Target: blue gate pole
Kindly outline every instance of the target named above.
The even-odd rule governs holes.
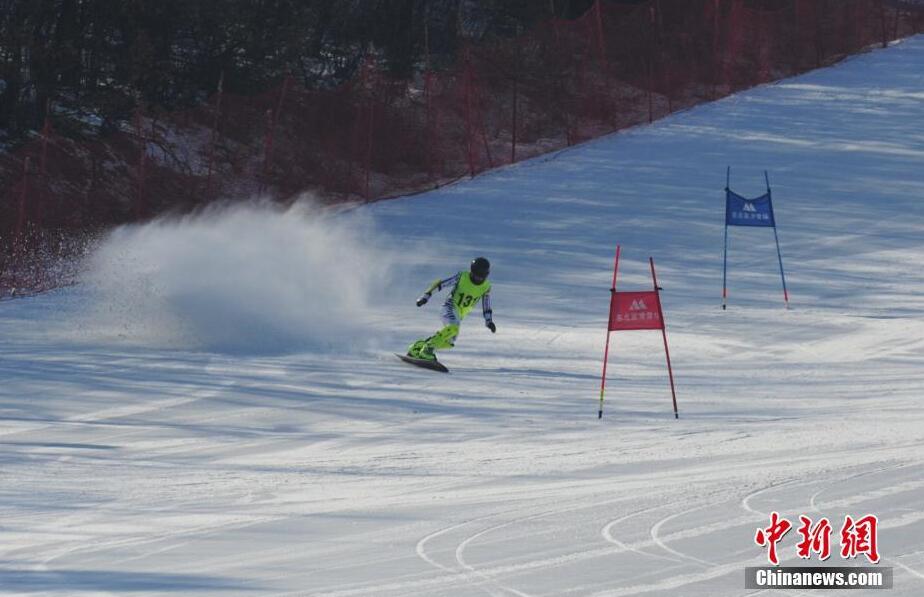
[[[787,290],[780,248],[777,232],[775,224],[773,228],[776,242],[778,257],[780,268],[784,298],[786,309],[789,309],[788,291]]]
[[[728,236],[728,193],[730,189],[730,166],[728,166],[727,171],[726,188],[725,186],[726,195],[725,199],[726,203],[725,227],[724,236],[723,261],[723,279],[722,302],[722,309],[726,311],[727,301],[727,258]]]
[[[728,226],[726,221],[725,228],[723,258],[723,279],[722,302],[722,309],[726,311],[727,299],[727,257],[728,235]]]
[[[781,275],[782,285],[784,296],[784,301],[786,309],[789,309],[788,291],[786,285],[785,276],[782,259],[775,218],[775,212],[773,212],[772,203],[772,195],[769,183],[768,173],[765,170],[765,178],[767,186],[768,198],[770,201],[770,205],[771,213],[774,213],[773,220],[773,228]]]

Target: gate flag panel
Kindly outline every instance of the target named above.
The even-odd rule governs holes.
[[[726,225],[765,227],[775,227],[771,197],[769,192],[757,198],[749,199],[735,193],[729,189],[726,189]]]
[[[609,331],[626,330],[660,329],[664,328],[661,316],[659,296],[657,291],[642,291],[638,292],[614,292],[612,296]]]

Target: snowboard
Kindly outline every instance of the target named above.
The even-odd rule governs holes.
[[[441,362],[415,358],[405,355],[394,353],[398,358],[405,362],[419,367],[441,372],[448,373],[449,371]]]

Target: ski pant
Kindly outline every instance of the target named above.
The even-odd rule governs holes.
[[[441,316],[443,327],[432,335],[427,338],[419,340],[412,344],[412,352],[414,347],[420,348],[424,345],[428,345],[433,351],[450,349],[455,345],[455,341],[459,333],[460,329],[461,320],[458,316],[452,304],[444,304]]]

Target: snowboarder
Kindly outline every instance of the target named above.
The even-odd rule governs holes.
[[[492,333],[496,333],[496,326],[493,321],[490,297],[491,284],[487,280],[490,270],[490,263],[485,257],[478,257],[472,261],[468,272],[462,271],[448,278],[434,281],[416,302],[418,308],[427,303],[434,291],[440,291],[446,288],[452,288],[443,305],[441,317],[444,327],[428,338],[418,340],[409,347],[407,357],[436,362],[434,351],[453,348],[459,331],[461,322],[481,299],[485,325]]]

